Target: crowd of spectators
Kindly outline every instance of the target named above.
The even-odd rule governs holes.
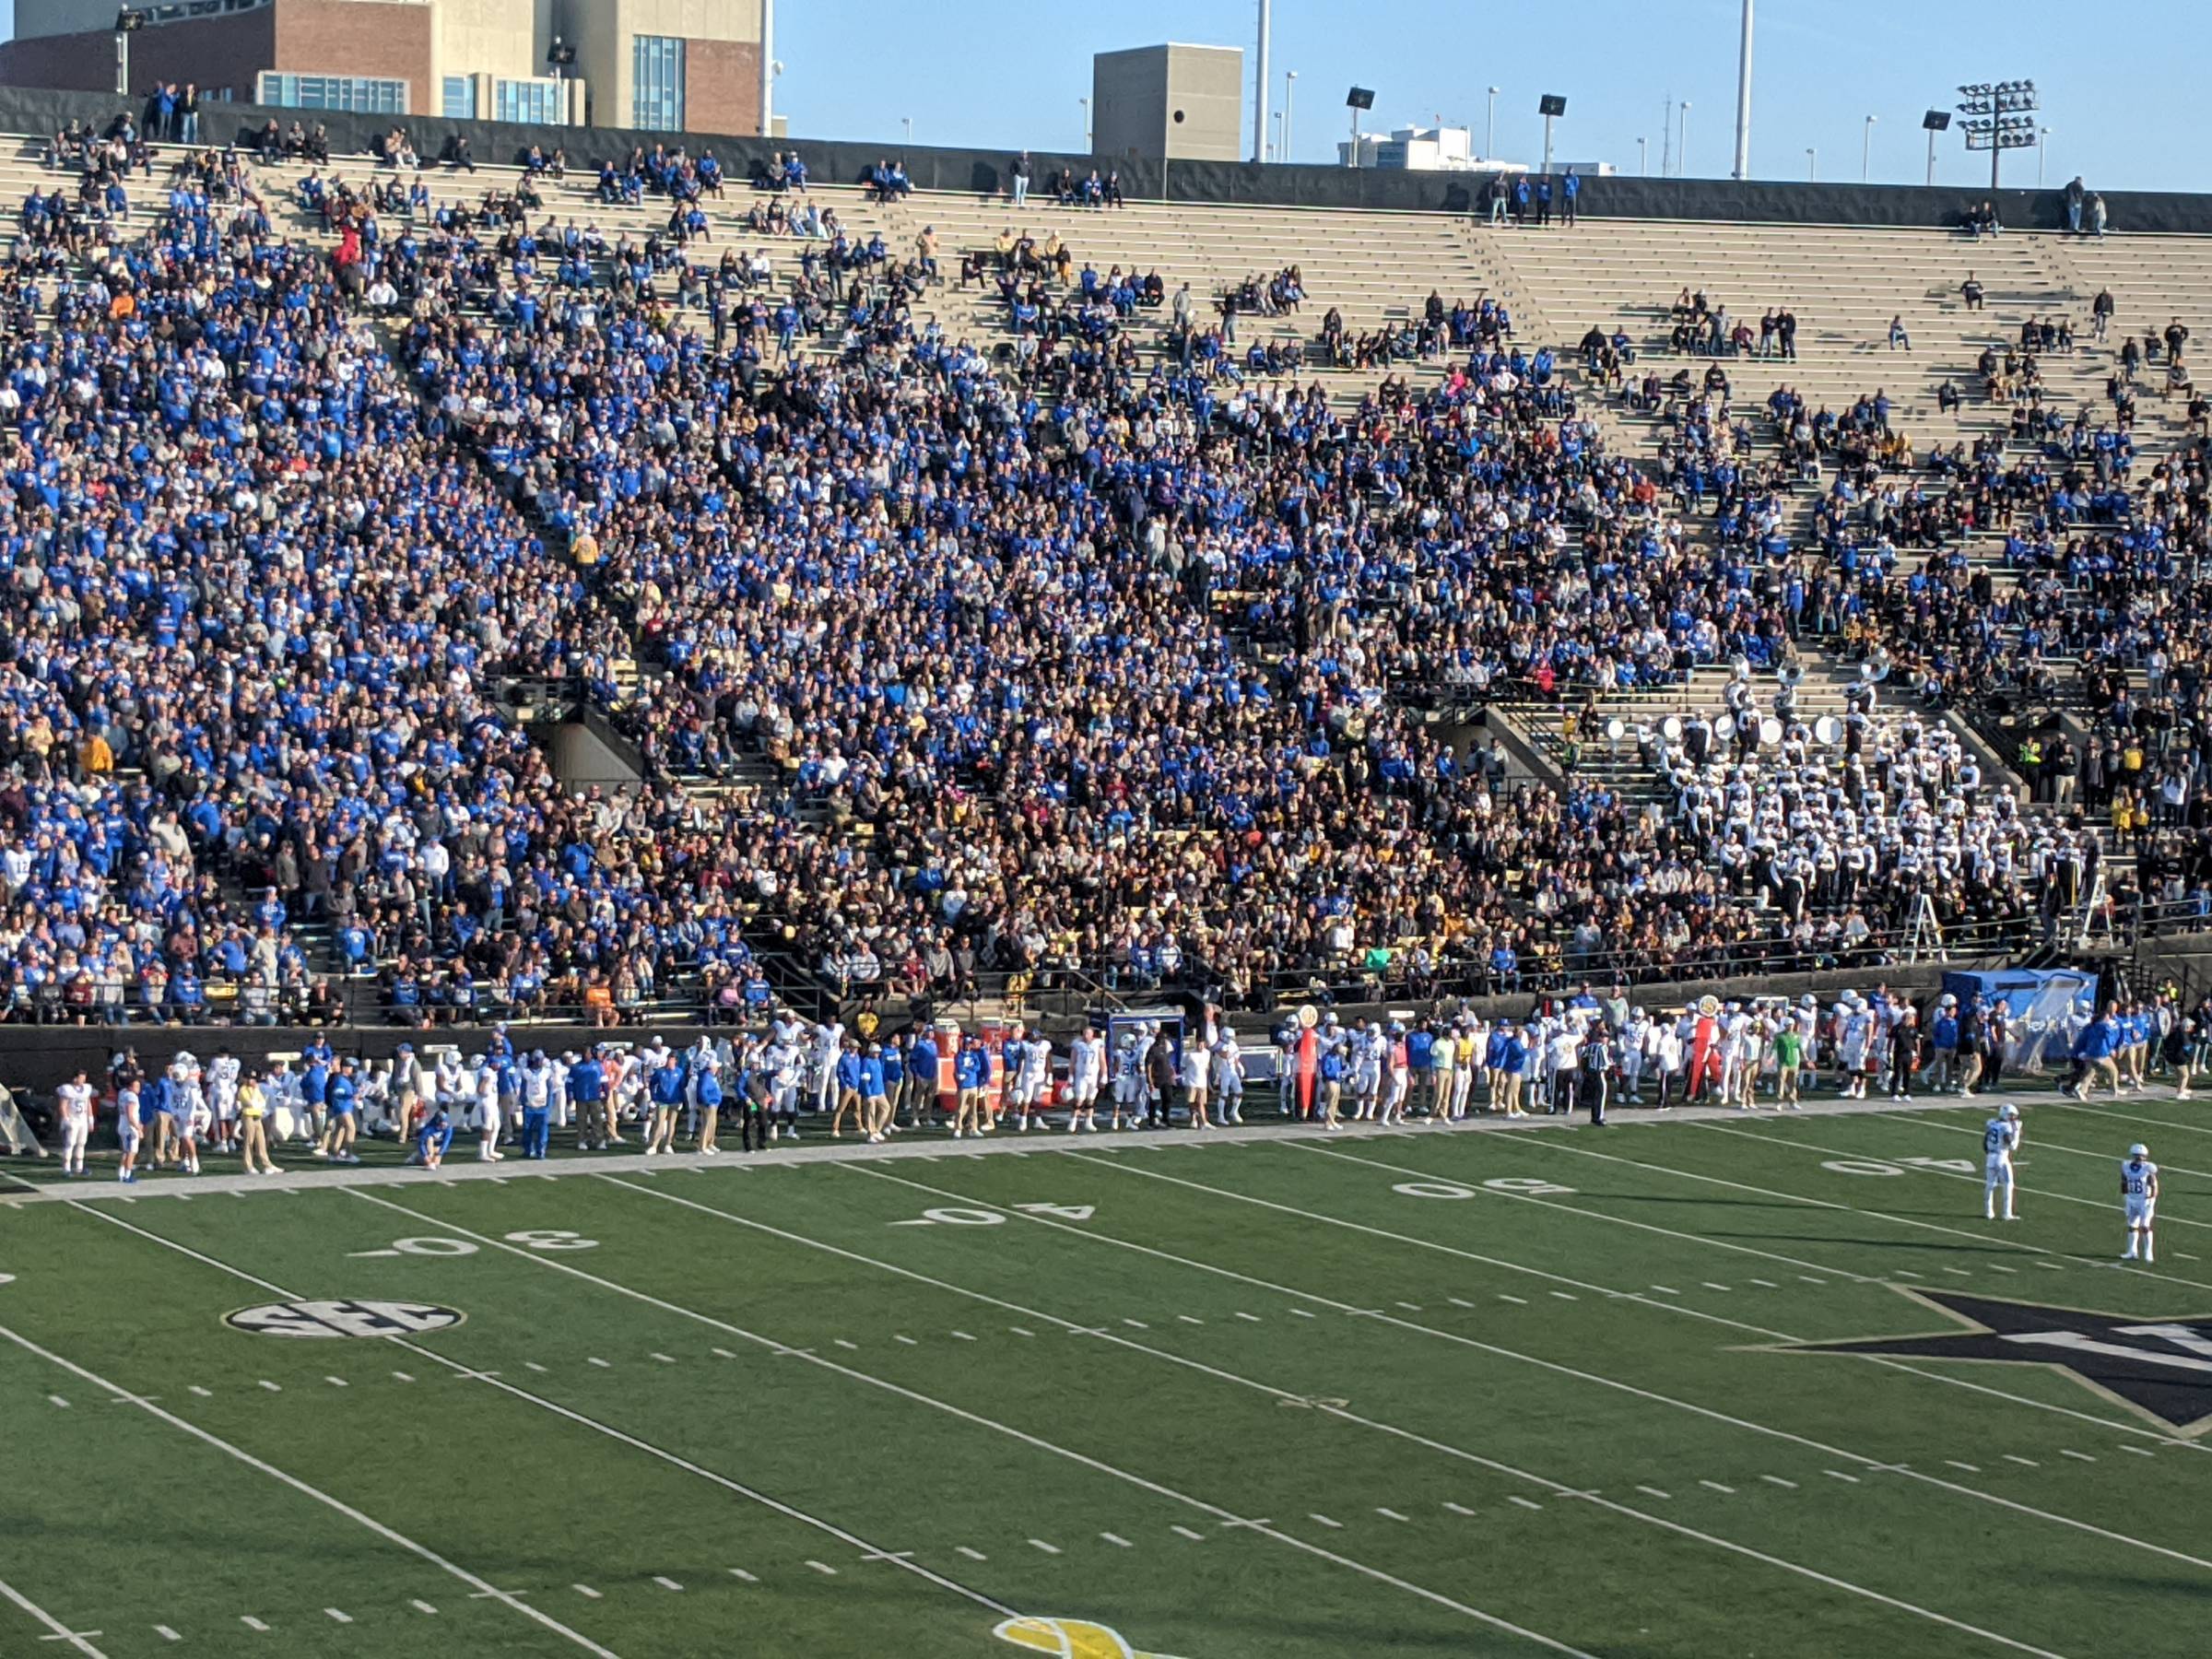
[[[767,997],[763,948],[841,992],[954,997],[990,976],[1218,989],[1232,1004],[1366,988],[1518,987],[1594,969],[1639,978],[1881,960],[1926,896],[1944,923],[2030,926],[2039,886],[2094,842],[1976,796],[1927,724],[1882,725],[1818,756],[1794,726],[1770,763],[1664,752],[1678,799],[1658,814],[1587,778],[1552,791],[1440,742],[1420,707],[1665,686],[1728,659],[1770,669],[1804,636],[1896,653],[1892,682],[1942,701],[2009,653],[2195,664],[2194,590],[2159,581],[2203,525],[2201,456],[2136,488],[2124,424],[2065,426],[2027,458],[1992,441],[1925,489],[1877,392],[1833,418],[1778,391],[1768,458],[1729,397],[1728,356],[1795,350],[1786,310],[1758,332],[1686,294],[1684,345],[1718,354],[1695,385],[1641,384],[1668,434],[1654,470],[1609,449],[1585,399],[1628,387],[1632,342],[1586,338],[1582,386],[1492,299],[1409,307],[1410,353],[1445,367],[1338,399],[1271,340],[1237,354],[1238,315],[1293,316],[1309,299],[1296,265],[1225,290],[1206,324],[1184,287],[1006,230],[992,264],[1005,331],[972,341],[915,314],[932,271],[840,226],[793,152],[768,167],[742,219],[712,157],[663,146],[598,168],[595,196],[621,229],[547,216],[536,169],[477,202],[437,201],[400,155],[358,187],[316,167],[274,200],[234,154],[183,152],[150,212],[114,200],[144,148],[120,134],[55,147],[86,182],[25,206],[0,404],[8,446],[0,535],[10,559],[0,744],[10,1007],[41,1018],[251,1018],[328,1013],[353,992],[416,1027],[568,1007],[611,1024],[676,994],[733,1018]],[[649,781],[629,791],[568,791],[498,699],[507,679],[580,687],[639,745]],[[2196,754],[2202,679],[2174,672],[2147,717],[2124,689],[2099,711],[2112,737],[2169,730],[2157,767]],[[1955,553],[1963,528],[2012,532],[2021,582],[2000,601]],[[1398,346],[1365,350],[1330,313],[1322,359],[1395,363]],[[1826,477],[1811,536],[1793,535],[1787,498],[1807,472]],[[802,239],[797,258],[715,243],[717,227]],[[41,327],[24,321],[58,259],[81,263]],[[2100,621],[2069,603],[2082,575],[2108,584]],[[1135,321],[1159,312],[1166,350],[1140,350]]]

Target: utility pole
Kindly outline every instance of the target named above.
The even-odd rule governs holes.
[[[760,0],[759,67],[759,136],[772,138],[774,128],[772,112],[775,74],[773,53],[774,0]]]
[[[1298,72],[1294,69],[1285,71],[1285,92],[1282,114],[1282,129],[1280,159],[1286,162],[1291,159],[1293,138],[1294,91]]]
[[[1754,0],[1743,0],[1740,43],[1735,159],[1733,177],[1740,182],[1748,179],[1754,24]]]

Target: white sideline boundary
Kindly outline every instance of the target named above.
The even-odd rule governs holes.
[[[466,1379],[482,1382],[654,1457],[851,1546],[867,1559],[881,1559],[1002,1617],[1018,1617],[1016,1609],[981,1592],[913,1563],[905,1553],[888,1552],[863,1537],[603,1422],[414,1342],[396,1337],[385,1339]],[[102,1211],[99,1218],[275,1295],[299,1300],[299,1293],[198,1250]]]
[[[830,1143],[818,1126],[808,1142],[755,1152],[678,1153],[646,1160],[637,1153],[573,1153],[536,1162],[510,1154],[499,1164],[464,1158],[450,1159],[435,1171],[396,1164],[333,1167],[318,1162],[288,1161],[276,1176],[208,1175],[195,1179],[163,1175],[126,1187],[115,1180],[43,1182],[27,1193],[0,1193],[0,1209],[54,1202],[112,1204],[214,1194],[289,1192],[544,1179],[627,1171],[653,1173],[1013,1155],[1092,1147],[1133,1151],[1189,1146],[1238,1145],[1318,1137],[1319,1125],[1269,1118],[1238,1127],[1211,1129],[1202,1134],[1182,1129],[1071,1137],[1062,1128],[1024,1135],[1009,1128],[958,1144],[941,1134],[907,1131],[879,1146],[857,1139]],[[1452,1135],[1464,1134],[1562,1135],[1577,1127],[1567,1117],[1523,1119],[1482,1118],[1432,1126],[1423,1122],[1402,1130],[1349,1123],[1331,1142],[1401,1134]],[[1722,1107],[1697,1107],[1615,1119],[1619,1125],[1656,1128],[1670,1124],[1734,1119],[1741,1115]],[[1808,1102],[1802,1115],[1888,1115],[1859,1101]],[[1939,1101],[1901,1109],[1909,1111],[1957,1110]]]
[[[1322,1294],[1265,1279],[1028,1212],[1006,1211],[1012,1217],[1327,1307],[1615,1390],[1764,1436],[1787,1441],[1871,1471],[1893,1474],[1982,1502],[2211,1571],[2212,1560],[1959,1484],[1923,1472],[1650,1390],[1632,1383],[1429,1325],[1379,1310],[1358,1308]],[[965,1194],[873,1171],[865,1172],[982,1207],[997,1207]],[[1131,1166],[1132,1171],[1228,1197],[1243,1196]],[[1292,1211],[1326,1223],[1335,1219],[1316,1213]]]
[[[499,1602],[599,1659],[620,1659],[618,1654],[406,1535],[226,1440],[41,1346],[8,1327],[0,1324],[0,1336],[109,1394],[114,1401],[131,1404],[159,1421],[299,1492],[471,1587],[477,1595]],[[118,1218],[104,1218],[127,1228]]]
[[[1554,1497],[1582,1500],[1623,1516],[1877,1602],[2029,1653],[2042,1651],[1913,1604],[1690,1526],[1393,1424],[1253,1378],[1039,1309],[1005,1299],[671,1193],[610,1177],[610,1183],[847,1260],[857,1262],[921,1284],[1046,1324],[1284,1401],[1312,1406],[1327,1416],[1543,1488]]]

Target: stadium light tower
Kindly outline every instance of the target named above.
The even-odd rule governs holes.
[[[1957,110],[1964,116],[1965,146],[1970,150],[1987,149],[1991,155],[1993,194],[2001,188],[2001,156],[2006,149],[2030,147],[2038,144],[2036,112],[2040,108],[2039,95],[2032,80],[1961,84]]]
[[[1639,148],[1639,177],[1648,176],[1648,141],[1645,136],[1638,136],[1637,141]]]
[[[1553,121],[1566,114],[1567,101],[1563,95],[1541,95],[1538,112],[1544,119],[1545,128],[1543,171],[1547,177],[1551,172],[1553,151]]]
[[[1869,182],[1870,174],[1871,134],[1878,119],[1877,115],[1870,113],[1865,117],[1863,131],[1862,183]]]
[[[1817,182],[1817,147],[1808,147],[1806,151],[1808,162],[1808,182]]]
[[[1687,122],[1691,104],[1691,100],[1684,100],[1678,105],[1679,133],[1676,148],[1676,177],[1687,177]]]
[[[1734,168],[1732,176],[1740,182],[1748,178],[1754,23],[1754,0],[1743,0],[1742,12]]]
[[[1299,73],[1292,69],[1286,71],[1281,128],[1280,159],[1287,162],[1291,159],[1295,85]]]
[[[1496,100],[1501,89],[1495,85],[1488,87],[1488,108],[1486,123],[1485,159],[1493,159],[1495,155],[1494,135]]]

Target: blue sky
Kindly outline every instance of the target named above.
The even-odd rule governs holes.
[[[1802,0],[1761,0],[1751,169],[1758,178],[1805,178],[1812,147],[1823,181],[1859,179],[1865,115],[1874,114],[1871,178],[1918,182],[1924,170],[1924,109],[1954,101],[1959,82],[2026,76],[2040,84],[2048,127],[2047,180],[2055,186],[2077,171],[2105,188],[2212,190],[2192,86],[2160,85],[2161,65],[2204,63],[2212,48],[2212,8],[2178,0],[2022,0],[1998,7],[1959,0],[1859,0],[1850,9]],[[1576,0],[1571,6],[1475,6],[1463,0],[1360,0],[1358,6],[1277,0],[1273,54],[1277,104],[1285,68],[1299,70],[1293,159],[1328,162],[1347,124],[1343,91],[1353,81],[1377,88],[1374,129],[1445,119],[1475,127],[1479,148],[1487,85],[1499,85],[1497,151],[1512,159],[1540,156],[1539,92],[1559,91],[1571,100],[1557,153],[1636,170],[1641,135],[1658,171],[1665,99],[1688,100],[1688,172],[1725,177],[1732,157],[1738,0]],[[911,115],[916,143],[1077,148],[1091,53],[1172,40],[1246,48],[1248,131],[1253,0],[1119,0],[1112,6],[1037,6],[1033,0],[971,0],[921,13],[895,0],[782,0],[778,14],[779,104],[799,136],[892,142]],[[1987,156],[1965,154],[1956,131],[1939,139],[1937,180],[1969,184],[1987,179]],[[2006,157],[2007,182],[2032,184],[2038,159],[2032,151]],[[0,0],[0,28],[12,27],[13,0]]]
[[[2158,65],[2205,62],[2212,42],[2212,8],[2183,2],[2023,0],[1999,7],[1957,0],[1860,0],[1849,8],[1801,0],[1760,0],[1751,165],[1755,177],[1805,178],[1812,147],[1822,180],[1858,180],[1865,115],[1873,113],[1872,178],[1918,183],[1925,168],[1923,111],[1954,101],[1959,82],[2027,76],[2039,84],[2048,127],[2047,178],[2054,187],[2077,171],[2104,188],[2212,190],[2196,100],[2186,83],[2159,89]],[[1541,156],[1538,93],[1556,90],[1571,100],[1556,142],[1559,157],[1608,160],[1632,172],[1641,135],[1658,171],[1664,99],[1689,100],[1688,172],[1725,177],[1732,157],[1739,6],[1735,0],[1577,0],[1570,6],[1473,6],[1463,0],[1361,0],[1357,6],[1276,0],[1273,52],[1277,103],[1284,68],[1299,70],[1292,159],[1328,162],[1348,124],[1342,97],[1352,81],[1376,88],[1375,128],[1446,119],[1482,130],[1486,86],[1499,85],[1497,151],[1511,158]],[[888,0],[788,0],[778,10],[779,103],[798,135],[894,141],[911,115],[916,143],[1077,148],[1092,53],[1172,40],[1247,49],[1246,135],[1255,7],[1247,0],[1124,0],[1105,7],[979,0],[921,14]],[[1965,154],[1956,130],[1939,139],[1937,180],[1962,183],[1987,180],[1987,154]],[[2006,157],[2007,183],[2033,184],[2037,156],[2030,150]]]

